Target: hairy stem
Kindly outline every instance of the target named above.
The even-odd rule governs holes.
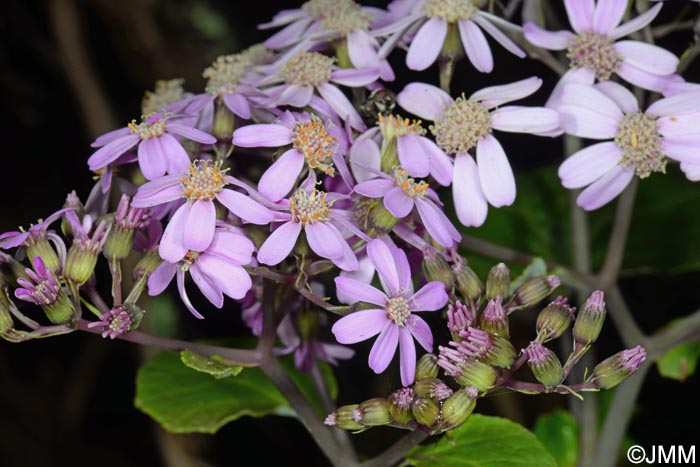
[[[611,283],[615,282],[618,276],[621,267],[633,212],[634,205],[638,182],[638,178],[634,177],[629,185],[624,191],[620,197],[617,205],[611,233],[603,265],[600,274],[601,278],[604,282]]]

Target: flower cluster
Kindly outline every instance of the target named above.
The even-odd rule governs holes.
[[[244,322],[277,354],[294,353],[297,367],[310,372],[318,359],[332,364],[353,357],[356,350],[345,346],[376,338],[366,359],[375,374],[388,370],[398,350],[401,385],[391,396],[340,408],[327,418],[327,424],[350,430],[390,424],[438,433],[461,425],[473,410],[477,399],[501,387],[524,392],[582,391],[613,387],[639,367],[646,355],[640,346],[602,361],[583,383],[562,387],[564,378],[598,336],[606,314],[603,292],[595,291],[577,314],[564,297],[557,297],[538,314],[535,338],[519,353],[511,341],[510,313],[540,304],[561,284],[557,275],[526,277],[512,284],[508,267],[499,263],[482,283],[458,249],[465,230],[483,225],[490,209],[513,205],[517,197],[516,178],[509,157],[527,157],[527,138],[570,136],[600,141],[568,156],[558,169],[563,188],[583,189],[576,202],[587,211],[600,208],[621,193],[635,177],[646,179],[677,161],[689,180],[700,180],[700,87],[677,76],[678,57],[654,44],[622,39],[648,26],[663,7],[660,3],[622,23],[629,3],[625,0],[564,0],[572,31],[550,31],[540,24],[515,25],[490,11],[484,2],[468,0],[395,0],[385,9],[364,7],[351,0],[309,0],[297,9],[282,11],[261,29],[279,29],[264,42],[234,54],[220,56],[201,73],[207,84],[200,92],[186,92],[183,80],[160,81],[143,99],[140,118],[95,139],[87,165],[99,178],[85,204],[72,193],[63,208],[28,229],[0,234],[3,268],[2,280],[20,301],[39,306],[52,324],[97,331],[113,340],[137,329],[145,312],[137,303],[143,292],[160,296],[174,280],[182,302],[195,318],[204,319],[200,297],[189,298],[193,283],[207,302],[221,310],[227,297],[241,302]],[[543,79],[532,75],[475,89],[467,82],[457,97],[449,93],[454,66],[465,57],[477,71],[489,74],[496,66],[487,35],[514,56],[525,59],[526,51],[562,50],[570,66],[548,96],[542,96]],[[414,81],[394,90],[389,54],[405,48],[409,70],[439,69],[440,86]],[[562,336],[572,326],[574,350],[563,364],[545,344]],[[0,304],[3,334],[15,324],[11,316],[25,316],[3,288]],[[110,304],[98,295],[99,257],[104,256],[112,276]],[[538,384],[514,380],[512,375],[527,363]],[[630,86],[664,95],[642,104]],[[434,325],[446,326],[451,339],[435,344]],[[132,281],[123,281],[122,266],[133,264]],[[83,303],[98,319],[89,322],[82,317]],[[509,133],[519,146],[509,146],[502,133]],[[60,220],[63,236],[51,228]],[[342,316],[330,323],[330,312]]]

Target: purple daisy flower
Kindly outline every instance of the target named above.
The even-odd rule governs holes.
[[[301,186],[289,199],[281,202],[278,209],[288,211],[278,213],[276,218],[284,223],[275,229],[260,247],[257,256],[259,262],[272,266],[280,263],[289,256],[303,230],[307,241],[312,251],[321,257],[329,259],[337,266],[344,270],[352,271],[358,269],[358,262],[354,252],[345,239],[340,230],[348,230],[361,238],[368,238],[350,220],[352,215],[347,211],[333,208],[334,201],[345,197],[334,193],[329,193]]]
[[[342,128],[334,124],[329,120],[325,122],[318,116],[305,113],[296,115],[286,111],[275,123],[250,125],[237,129],[233,134],[233,144],[243,147],[275,147],[293,145],[286,151],[263,173],[258,185],[259,191],[272,202],[280,201],[291,191],[305,166],[311,171],[318,170],[332,177],[335,173],[334,163],[339,169],[346,166],[343,155],[347,142]]]
[[[479,9],[473,0],[417,0],[408,14],[398,18],[395,22],[372,32],[377,35],[397,34],[402,37],[406,32],[416,31],[410,43],[406,59],[407,67],[413,70],[425,70],[436,61],[443,51],[453,58],[461,54],[461,50],[445,51],[445,46],[449,43],[452,49],[456,44],[460,44],[474,67],[481,72],[488,73],[493,70],[493,58],[491,50],[483,31],[487,33],[508,51],[521,58],[527,54],[495,26],[497,24],[503,27],[513,28],[517,27],[498,17]],[[397,38],[388,39],[387,43],[393,43]],[[401,11],[407,11],[405,6]]]
[[[168,175],[142,185],[134,197],[132,206],[140,208],[151,207],[179,200],[185,201],[174,213],[164,232],[159,251],[162,258],[173,263],[179,261],[190,251],[203,251],[213,242],[216,226],[216,210],[215,201],[219,202],[237,216],[250,223],[265,225],[273,220],[274,213],[251,198],[239,192],[224,187],[237,182],[234,178],[226,175],[226,170],[220,170],[221,164],[207,160],[197,160],[190,164],[187,170],[177,175]]]
[[[668,158],[681,162],[681,168],[700,167],[699,138],[697,130],[700,126],[700,92],[689,92],[658,100],[649,106],[645,112],[641,111],[633,94],[621,85],[611,82],[603,82],[594,87],[583,85],[568,85],[562,92],[560,109],[563,126],[568,133],[581,137],[602,140],[613,140],[592,145],[570,156],[558,169],[563,186],[572,189],[586,187],[577,198],[577,204],[587,210],[594,210],[606,204],[622,192],[635,175],[645,178],[654,172],[664,173]]]
[[[135,120],[124,128],[110,132],[97,138],[90,146],[100,148],[88,158],[89,169],[94,171],[106,167],[126,152],[138,145],[138,159],[140,168],[145,178],[151,180],[162,176],[166,173],[175,174],[185,171],[190,162],[188,154],[174,135],[178,135],[203,144],[212,144],[216,142],[216,138],[200,130],[180,123],[172,122],[167,114],[155,113],[141,119],[142,123],[136,124]]]
[[[455,156],[452,179],[461,181],[452,185],[452,190],[456,212],[461,223],[466,226],[481,226],[485,220],[489,204],[495,207],[509,206],[514,202],[516,195],[515,179],[506,154],[497,139],[491,134],[494,129],[507,132],[539,134],[557,129],[559,125],[559,116],[555,110],[539,107],[503,106],[509,102],[527,97],[538,90],[542,83],[541,79],[533,77],[509,84],[484,88],[472,94],[469,98],[461,97],[454,99],[437,87],[421,83],[410,83],[398,94],[397,101],[402,107],[416,115],[434,122],[430,129],[436,140],[437,148],[445,154]],[[475,147],[476,162],[468,152]],[[432,153],[429,157],[436,158]]]
[[[346,30],[350,31],[358,29],[367,30],[375,18],[379,18],[386,14],[383,10],[362,6],[351,0],[311,0],[304,3],[301,8],[282,10],[274,16],[272,21],[258,26],[259,29],[270,29],[285,26],[281,30],[269,37],[264,43],[266,47],[277,49],[286,48],[313,34],[330,30]]]
[[[415,207],[422,222],[429,234],[442,246],[448,248],[461,239],[461,236],[439,206],[440,201],[437,195],[426,182],[419,182],[408,176],[408,172],[399,166],[393,168],[393,177],[382,173],[377,178],[357,184],[354,188],[354,192],[369,198],[383,198],[383,204],[390,213],[399,220],[408,216]]]
[[[400,369],[402,384],[409,387],[415,379],[416,353],[413,338],[428,352],[432,352],[433,338],[429,326],[423,319],[412,313],[423,311],[437,311],[444,307],[448,300],[444,285],[440,282],[429,282],[414,294],[411,278],[411,272],[405,252],[396,247],[390,247],[380,240],[372,240],[367,247],[368,254],[377,270],[383,286],[384,292],[357,280],[339,276],[335,280],[337,289],[355,302],[364,302],[383,307],[354,312],[340,319],[333,325],[332,330],[338,342],[344,344],[351,344],[366,340],[379,334],[369,355],[369,366],[376,373],[381,373],[389,366],[398,345],[400,349]]]
[[[363,87],[375,82],[379,76],[378,68],[341,69],[334,65],[334,59],[317,52],[301,51],[287,60],[281,60],[269,68],[270,76],[259,81],[257,85],[275,85],[263,91],[269,96],[269,104],[273,106],[287,105],[299,108],[303,108],[311,104],[315,90],[339,118],[349,123],[351,127],[361,131],[365,130],[366,126],[356,109],[342,91],[332,83],[350,87]]]
[[[595,80],[604,81],[608,80],[615,74],[630,83],[648,90],[660,92],[665,86],[667,77],[675,72],[678,64],[678,58],[661,47],[633,40],[619,41],[619,39],[645,27],[656,17],[663,5],[658,4],[632,20],[620,25],[629,3],[627,0],[598,0],[596,4],[591,0],[563,0],[573,32],[564,30],[553,32],[545,30],[532,23],[525,23],[524,34],[528,41],[540,47],[551,50],[566,50],[572,70],[565,75],[567,80],[571,80],[570,74],[575,72],[577,76],[573,81],[592,85]]]
[[[166,260],[152,273],[148,280],[149,295],[156,296],[163,292],[175,276],[179,293],[184,304],[195,317],[203,319],[202,315],[196,310],[190,301],[185,288],[185,274],[189,272],[198,288],[213,305],[218,308],[223,307],[223,294],[235,299],[242,299],[252,287],[252,280],[248,273],[242,266],[250,264],[255,247],[252,241],[245,236],[241,230],[218,221],[216,228],[213,241],[203,252],[189,251],[179,261],[171,262]]]
[[[205,89],[205,93],[190,96],[166,107],[170,111],[191,114],[198,113],[207,106],[211,106],[217,99],[236,115],[244,119],[251,119],[251,98],[260,96],[260,92],[253,85],[257,79],[252,72],[255,65],[266,63],[270,58],[272,54],[261,46],[253,46],[240,53],[220,56],[201,75],[208,80]]]

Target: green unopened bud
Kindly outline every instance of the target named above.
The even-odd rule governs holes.
[[[493,366],[505,368],[509,368],[515,359],[516,353],[514,348],[508,339],[499,336],[493,335],[481,329],[477,329],[469,326],[468,328],[460,332],[460,342],[450,342],[458,351],[466,356],[474,358]]]
[[[114,214],[113,223],[105,241],[103,254],[107,259],[114,260],[121,260],[127,257],[131,251],[133,244],[136,230],[140,228],[148,213],[147,209],[130,207],[129,197],[126,195],[122,195],[118,206]]]
[[[497,296],[497,298],[489,300],[482,314],[480,325],[481,329],[494,335],[509,339],[509,321],[506,313],[501,303],[501,298]]]
[[[442,282],[445,286],[447,291],[451,291],[454,286],[454,276],[451,268],[447,261],[432,247],[426,247],[423,252],[423,259],[422,266],[425,276],[428,281],[437,281]]]
[[[406,424],[413,420],[413,416],[411,410],[411,404],[416,395],[412,388],[402,388],[391,394],[388,399],[390,404],[389,409],[390,414],[394,421],[401,424]]]
[[[601,362],[595,367],[591,376],[586,382],[595,384],[596,387],[603,389],[610,389],[616,386],[633,373],[640,367],[645,360],[647,355],[645,349],[640,346],[639,346],[619,352]]]
[[[381,398],[375,398],[362,402],[353,412],[353,420],[364,426],[378,426],[390,424],[393,420],[389,411],[389,403],[387,399]]]
[[[432,399],[418,396],[413,401],[411,405],[411,410],[414,417],[417,422],[425,426],[430,427],[434,426],[439,421],[440,415],[440,408],[437,402]]]
[[[431,378],[418,381],[412,386],[416,394],[422,397],[426,397],[438,401],[444,400],[452,394],[452,389],[441,380],[437,378]]]
[[[576,341],[585,344],[589,344],[596,341],[602,329],[606,314],[606,310],[604,298],[604,293],[601,291],[594,291],[580,310],[575,321],[573,329],[573,336]]]
[[[476,274],[467,264],[467,260],[462,257],[457,257],[452,267],[453,272],[455,279],[456,287],[459,293],[468,301],[475,301],[479,299],[484,291],[484,287],[481,281]]]
[[[457,365],[459,372],[453,377],[458,384],[463,387],[475,387],[481,393],[485,392],[494,387],[498,375],[496,370],[490,365],[475,359],[470,358]]]
[[[74,212],[78,218],[78,219],[82,219],[85,214],[85,209],[83,204],[80,200],[75,191],[68,194],[63,206],[65,208],[73,208]],[[66,237],[71,237],[73,236],[71,224],[64,215],[61,220],[61,230]]]
[[[444,431],[459,427],[467,420],[472,413],[476,405],[476,399],[478,396],[478,390],[473,387],[461,389],[455,392],[448,399],[443,402],[442,409],[442,421],[440,427],[440,431]]]
[[[486,299],[492,299],[498,297],[503,299],[509,294],[510,280],[510,271],[504,263],[500,263],[490,269],[486,282]]]
[[[575,308],[569,306],[566,298],[559,296],[552,302],[539,312],[537,319],[536,328],[538,336],[537,341],[542,343],[559,338],[569,327],[573,321]]]
[[[551,350],[536,342],[531,342],[529,346],[522,351],[528,360],[528,364],[537,380],[545,386],[549,390],[561,383],[565,375],[561,363],[555,354]]]
[[[226,141],[230,144],[236,123],[236,117],[233,113],[223,101],[223,98],[217,98],[215,104],[214,115],[212,129],[212,135],[216,137],[220,141]]]
[[[431,353],[426,353],[417,361],[416,365],[415,380],[418,381],[426,379],[434,378],[437,376],[439,369],[437,362],[438,359],[436,355]]]
[[[507,306],[508,310],[511,311],[515,309],[531,307],[537,304],[543,300],[555,290],[561,283],[557,276],[551,275],[547,277],[542,276],[529,279],[524,282],[521,286],[517,288],[511,301]]]
[[[335,426],[338,428],[346,430],[362,430],[366,427],[353,419],[353,412],[360,406],[357,404],[352,404],[339,407],[335,412],[327,417],[325,423],[328,425]]]
[[[135,281],[143,277],[151,274],[160,264],[162,260],[159,255],[157,248],[153,248],[155,249],[148,250],[144,256],[137,262],[134,268],[133,274]]]
[[[74,316],[74,308],[70,299],[66,293],[62,292],[56,298],[54,302],[45,305],[41,305],[41,307],[50,321],[55,324],[60,324],[69,321]]]
[[[74,236],[73,243],[68,251],[64,273],[64,277],[77,285],[82,285],[89,279],[95,268],[98,255],[103,248],[110,228],[106,222],[102,219],[95,229],[91,238],[86,231]]]
[[[381,231],[385,232],[390,230],[400,221],[387,210],[382,202],[373,205],[369,212],[369,217],[372,224]]]
[[[41,257],[46,267],[53,272],[58,274],[61,270],[62,264],[56,252],[48,240],[44,235],[34,236],[30,235],[25,243],[27,257],[32,261],[32,266],[37,267],[34,263],[34,258]]]
[[[447,33],[440,51],[440,58],[444,60],[456,60],[464,56],[464,48],[460,37],[460,33],[456,23],[448,23]]]

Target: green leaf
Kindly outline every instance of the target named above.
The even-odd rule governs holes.
[[[579,445],[578,440],[579,427],[577,422],[571,413],[561,409],[539,417],[535,425],[533,432],[556,461],[559,467],[575,467],[577,463]]]
[[[474,414],[460,427],[450,432],[451,436],[444,436],[435,443],[416,447],[407,455],[407,464],[417,467],[461,467],[465,466],[476,467],[557,467],[556,462],[539,441],[532,433],[520,425],[506,419]]]
[[[217,379],[206,372],[196,371],[184,365],[178,353],[164,352],[147,361],[140,369],[137,375],[135,405],[163,426],[166,430],[176,433],[214,433],[224,425],[243,416],[261,417],[270,414],[296,416],[282,395],[259,368],[248,368],[235,377]],[[294,368],[292,359],[288,357],[280,360],[291,378],[319,412],[323,413],[310,376],[299,372]],[[337,386],[330,370],[326,368],[323,372],[329,380],[329,386],[337,395]]]
[[[206,373],[218,379],[225,378],[231,376],[236,376],[243,370],[243,366],[232,366],[225,363],[221,357],[215,355],[210,358],[201,355],[189,350],[185,350],[180,353],[180,356],[182,363],[196,371]]]
[[[656,361],[658,371],[664,377],[677,380],[682,382],[688,377],[694,374],[700,357],[700,341],[690,341],[672,348]]]

